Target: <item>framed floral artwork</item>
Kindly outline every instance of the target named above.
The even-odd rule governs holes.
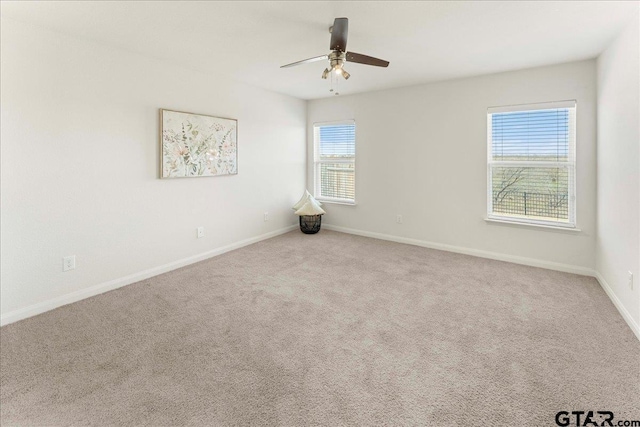
[[[160,113],[161,133],[161,178],[205,177],[237,174],[237,120],[183,112],[161,109]]]

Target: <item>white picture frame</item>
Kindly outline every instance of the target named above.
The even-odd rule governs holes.
[[[206,177],[228,175],[234,175],[238,173],[237,160],[237,120],[206,115],[164,109],[160,109],[160,145],[161,153],[160,178],[173,178]]]

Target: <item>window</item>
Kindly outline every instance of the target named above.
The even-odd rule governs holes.
[[[488,218],[522,223],[568,227],[574,229],[576,221],[575,206],[575,131],[576,101],[559,102],[505,107],[488,108]]]
[[[355,204],[355,123],[351,121],[314,124],[314,157],[315,197],[324,201]]]

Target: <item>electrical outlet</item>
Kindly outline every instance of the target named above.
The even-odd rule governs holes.
[[[204,237],[204,233],[205,233],[204,227],[200,226],[202,227],[197,227],[197,238],[201,238]]]
[[[397,215],[396,218],[396,222],[397,224],[401,224],[403,223],[403,219],[402,215]]]
[[[633,273],[630,271],[628,271],[628,285],[631,290],[633,290]]]
[[[63,270],[64,272],[75,269],[76,266],[75,255],[71,255],[73,256],[67,256],[63,258]]]
[[[264,214],[264,220],[265,222],[269,220],[269,214],[270,213],[266,212]]]

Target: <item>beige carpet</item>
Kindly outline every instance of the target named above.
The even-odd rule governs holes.
[[[116,426],[210,425],[308,426],[312,425],[553,426],[557,411],[606,410],[614,412],[616,419],[640,420],[640,344],[594,279],[322,230],[317,236],[293,232],[1,328],[1,426],[90,425]]]

